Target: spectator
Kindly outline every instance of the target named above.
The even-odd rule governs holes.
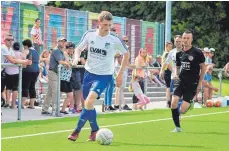
[[[83,80],[84,76],[85,68],[74,68],[72,69],[71,82],[73,90],[74,104],[74,108],[72,104],[70,104],[70,111],[74,113],[75,112],[80,113],[84,107],[84,100],[82,96],[82,92],[81,87],[82,89]],[[85,65],[87,58],[87,54],[88,52],[87,47],[86,49],[82,51],[80,56],[80,60],[77,65]]]
[[[30,102],[28,108],[30,109],[34,109],[34,105],[36,98],[36,93],[35,86],[37,79],[38,78],[40,69],[39,68],[39,55],[37,51],[32,47],[32,43],[31,40],[27,39],[22,42],[24,48],[23,53],[26,57],[26,59],[28,59],[32,61],[32,64],[23,69],[22,76],[22,106],[20,107],[24,108],[24,104],[29,94],[30,98]]]
[[[40,56],[40,70],[41,68],[40,73],[40,79],[46,80],[44,81],[45,83],[49,81],[48,80],[47,76],[48,78],[47,71],[49,68],[50,53],[50,51],[46,50],[44,50]]]
[[[66,40],[67,41],[64,37],[61,37],[57,39],[57,46],[52,52],[50,57],[50,61],[48,75],[48,91],[45,98],[44,103],[42,107],[42,111],[41,114],[44,115],[50,115],[50,113],[48,111],[50,104],[51,100],[52,102],[52,112],[53,114],[56,110],[57,92],[57,79],[58,79],[57,75],[58,69],[58,65],[61,64],[69,68],[70,66],[69,62],[65,61],[65,57],[63,51],[65,44]]]
[[[147,51],[143,48],[141,48],[139,52],[139,55],[136,57],[135,62],[136,67],[143,67],[147,66]],[[144,69],[137,69],[132,71],[132,75],[136,75],[140,77],[139,81],[138,79],[139,83],[139,84],[144,94],[144,78],[148,75],[145,75],[145,73]],[[137,109],[135,108],[137,108],[138,99],[134,94],[133,97],[133,108]]]
[[[73,102],[73,94],[71,85],[70,80],[72,73],[72,68],[62,67],[61,70],[60,78],[61,82],[61,92],[67,93],[65,94],[67,95],[66,99],[65,99],[61,110],[60,113],[65,114],[69,114],[66,110],[67,105],[71,102]],[[73,60],[72,56],[74,52],[75,45],[71,43],[68,43],[68,45],[66,45],[66,52],[64,53],[65,55],[65,61],[66,61],[70,64],[72,64],[72,60]]]
[[[214,57],[215,49],[214,48],[210,48],[209,51],[210,51],[209,55],[210,61],[214,68],[215,64],[214,62],[213,59],[214,61]]]
[[[154,67],[161,67],[161,56],[159,55],[157,55],[156,60],[153,64]]]
[[[12,43],[14,39],[12,35],[10,34],[6,34],[5,37],[4,41],[5,43],[6,44],[2,45],[1,50],[1,63],[6,63],[21,64],[26,65],[31,64],[31,61],[29,60],[25,60],[17,59],[14,53],[14,52],[11,47],[12,47]],[[7,74],[6,72],[7,68],[9,69],[9,67],[5,67],[4,66],[1,70],[1,92],[2,94],[5,89],[5,88],[7,81]],[[5,102],[7,103],[3,106],[5,107],[9,107],[9,102]]]
[[[141,77],[137,75],[132,74],[134,75],[132,75],[131,86],[134,92],[134,94],[139,100],[139,101],[136,106],[134,106],[135,111],[137,109],[142,109],[143,106],[149,103],[150,103],[150,99],[143,93],[139,84],[139,80],[141,80]]]
[[[41,21],[38,17],[35,21],[35,23],[30,33],[31,34],[31,38],[33,43],[34,49],[38,51],[39,55],[41,53],[40,51],[42,44],[43,46],[42,35],[41,29],[40,27]]]
[[[170,88],[171,78],[172,65],[171,64],[167,66],[164,71],[164,78],[166,86],[166,94],[167,102],[170,102],[171,100]],[[172,50],[173,46],[172,42],[167,42],[166,44],[166,48],[164,53],[162,57],[162,64],[164,64],[166,59],[167,59],[169,52]]]
[[[218,92],[218,88],[213,87],[211,83],[212,79],[212,75],[213,67],[212,65],[208,65],[207,68],[206,73],[204,77],[203,83],[204,95],[204,103],[206,106],[206,102],[208,99],[212,99],[212,95],[213,91]]]
[[[225,71],[224,70],[224,75],[227,77],[229,77],[229,62],[225,65],[224,69]]]
[[[115,94],[115,103],[114,107],[115,109],[119,109],[120,90],[123,92],[120,94],[122,94],[121,98],[123,106],[122,109],[125,110],[132,110],[126,103],[124,96],[124,90],[126,86],[128,75],[128,69],[125,69],[123,72],[123,82],[121,87],[120,88],[116,87]],[[122,60],[122,56],[118,54],[117,56],[116,54],[116,67],[121,65]],[[119,70],[119,68],[116,68],[115,70],[115,74],[117,74]],[[124,40],[126,39],[122,39],[126,42],[129,42]],[[127,65],[130,66],[132,65]]]
[[[208,47],[205,47],[203,51],[205,58],[205,64],[208,65],[212,63],[212,61],[210,57],[210,51]]]
[[[16,106],[16,101],[18,94],[18,88],[19,72],[19,68],[17,67],[7,67],[6,70],[6,75],[7,73],[6,80],[7,80],[6,85],[6,101],[9,102],[11,98],[11,91],[13,92],[12,95],[12,99],[11,106],[10,108],[14,109]],[[25,58],[21,52],[19,51],[20,49],[20,44],[17,42],[16,41],[13,45],[13,48],[15,56],[17,59],[21,59],[21,60],[25,59]]]

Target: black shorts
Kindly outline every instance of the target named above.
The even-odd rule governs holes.
[[[83,79],[82,74],[80,69],[76,69],[78,70],[73,70],[72,72],[71,79],[70,80],[72,89],[75,91],[81,90],[82,86]]]
[[[3,71],[2,69],[1,74],[1,94],[3,92],[6,86],[7,79],[6,78],[7,75],[4,69]]]
[[[166,88],[170,88],[171,78],[171,72],[168,68],[165,72],[164,77],[166,85]]]
[[[190,103],[192,99],[193,99],[196,94],[196,90],[198,85],[198,81],[194,82],[185,82],[181,80],[182,81],[179,81],[177,88],[175,90],[173,95],[180,97],[180,98],[183,97],[183,100],[189,103]]]
[[[61,80],[61,85],[60,86],[61,92],[69,93],[73,91],[72,90],[71,83],[66,81]]]
[[[9,75],[7,74],[6,78],[7,82],[6,83],[6,90],[18,91],[18,86],[19,74]]]

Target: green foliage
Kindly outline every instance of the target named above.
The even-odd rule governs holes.
[[[229,60],[229,20],[229,2],[199,1],[192,2],[190,1],[174,1],[172,4],[172,36],[177,34],[181,34],[187,29],[191,30],[194,34],[194,38],[193,45],[201,48],[206,47],[212,47],[216,49],[215,57],[216,67],[223,67]],[[98,2],[94,1],[66,2],[67,1],[54,2],[52,1],[47,4],[49,5],[57,7],[87,11],[99,13],[103,10],[109,11],[115,16],[120,16],[128,18],[148,21],[164,23],[165,21],[165,14],[166,2],[148,1],[132,1],[134,2],[126,1],[102,1]]]

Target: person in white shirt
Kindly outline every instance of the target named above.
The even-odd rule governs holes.
[[[34,49],[37,50],[40,55],[41,51],[40,53],[41,50],[40,49],[43,44],[42,38],[42,34],[40,26],[41,22],[41,21],[38,17],[36,20],[35,18],[35,23],[30,33],[31,35],[32,40]]]
[[[123,55],[123,60],[119,72],[116,77],[116,86],[119,87],[122,85],[122,75],[125,68],[128,62],[129,58],[129,53],[125,43],[115,34],[110,31],[111,26],[113,17],[111,13],[106,11],[102,11],[98,17],[98,29],[94,30],[90,30],[85,33],[82,38],[76,49],[75,48],[74,60],[73,64],[77,65],[80,59],[80,55],[81,51],[83,51],[86,46],[88,46],[88,57],[85,66],[85,71],[83,83],[83,97],[85,100],[85,107],[82,111],[79,120],[75,129],[68,137],[68,140],[75,141],[79,136],[80,131],[87,121],[88,120],[90,124],[91,128],[91,134],[88,140],[91,141],[95,141],[96,134],[99,129],[96,118],[96,112],[94,108],[94,104],[95,100],[99,97],[104,90],[112,79],[114,72],[114,57],[118,50],[119,54]]]
[[[181,35],[176,35],[174,38],[174,44],[176,48],[172,49],[169,53],[167,58],[162,66],[160,73],[160,75],[159,73],[161,79],[165,79],[163,78],[164,76],[164,72],[168,65],[169,66],[171,63],[172,65],[171,82],[170,85],[170,94],[172,95],[175,88],[174,83],[175,85],[176,81],[177,78],[175,77],[177,69],[176,66],[176,57],[177,53],[181,52],[182,50],[182,39]],[[171,102],[170,100],[172,99],[168,100],[167,99],[167,104],[169,108],[171,106]]]
[[[17,64],[30,65],[32,62],[29,60],[24,60],[16,58],[14,52],[11,47],[12,47],[12,43],[14,40],[14,39],[12,34],[6,34],[4,37],[4,43],[6,44],[2,45],[1,50],[1,63],[10,63]],[[7,71],[9,74],[9,68],[13,68],[11,67],[3,67],[1,70],[1,94],[4,90],[6,85],[6,81]],[[9,102],[5,102],[7,103],[3,106],[5,107],[9,107]]]

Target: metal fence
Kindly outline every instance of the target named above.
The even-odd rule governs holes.
[[[19,74],[18,97],[18,111],[17,120],[21,120],[21,108],[22,92],[22,65],[18,64],[2,63],[1,66],[4,67],[19,67]],[[55,114],[58,118],[60,115],[60,74],[62,65],[59,65],[58,68],[58,74],[57,91],[56,110],[56,114]],[[223,69],[215,69],[212,71],[219,72],[218,76],[220,84],[219,92],[219,96],[222,96],[222,79]],[[139,68],[127,67],[130,69],[144,69],[148,74],[148,70],[153,69],[159,69],[161,68],[149,67],[137,67]],[[119,111],[121,111],[122,93],[122,88],[120,88],[119,99]],[[146,96],[147,94],[147,90],[148,80],[149,79],[145,78],[144,83],[144,92]],[[81,65],[72,68],[84,68],[84,66],[82,65]],[[147,106],[145,104],[145,110]],[[117,68],[119,68],[118,66]]]

